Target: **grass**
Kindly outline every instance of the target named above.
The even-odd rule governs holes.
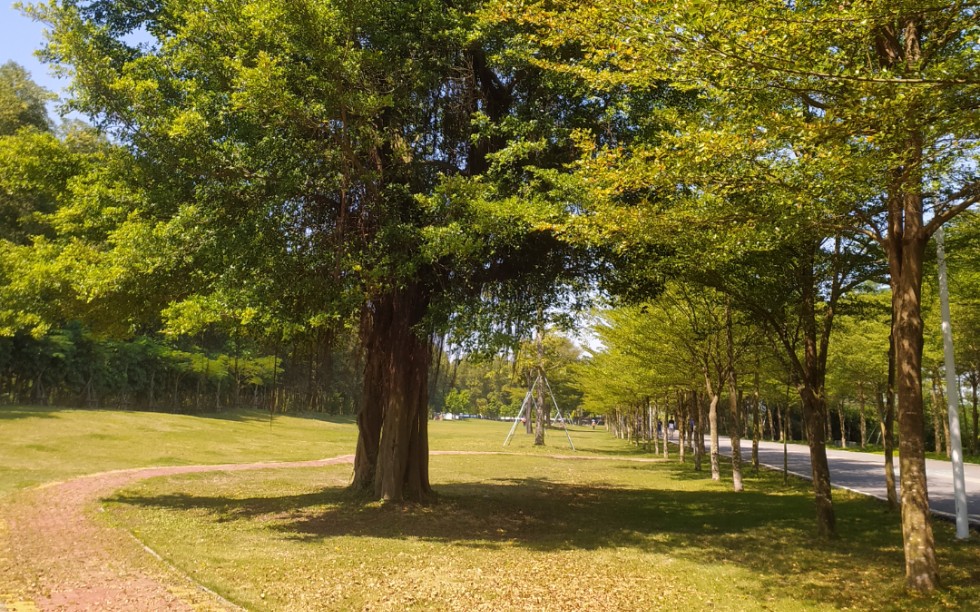
[[[276,416],[271,423],[267,412],[251,410],[196,416],[145,412],[0,406],[0,499],[19,489],[85,474],[115,469],[156,465],[185,465],[316,459],[354,452],[356,436],[352,418],[332,418]]]
[[[561,431],[549,431],[547,448],[533,448],[529,435],[517,434],[507,449],[501,445],[511,424],[473,420],[429,423],[432,450],[471,450],[495,454],[433,456],[430,476],[440,496],[432,505],[395,506],[364,502],[346,492],[351,466],[187,475],[143,481],[104,500],[100,519],[128,530],[196,580],[250,610],[443,609],[606,610],[708,608],[718,610],[905,610],[972,609],[980,599],[980,547],[975,533],[969,543],[956,542],[950,524],[934,522],[944,588],[928,598],[904,593],[900,517],[875,501],[841,491],[834,492],[840,538],[829,543],[815,539],[812,494],[806,482],[783,484],[780,473],[746,474],[746,493],[730,493],[728,475],[719,484],[675,461],[663,462],[598,430],[573,428],[574,454]],[[9,444],[0,445],[0,484],[9,492],[22,485],[8,475],[34,458],[41,460],[27,480],[58,480],[89,471],[165,463],[214,463],[318,458],[353,452],[354,426],[349,422],[278,416],[270,429],[267,414],[246,412],[216,418],[116,412],[18,409],[0,411],[0,425]],[[576,456],[586,460],[558,459],[551,455]]]

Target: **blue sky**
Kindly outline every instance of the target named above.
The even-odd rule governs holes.
[[[53,92],[60,94],[62,89],[67,85],[67,81],[57,79],[51,76],[48,67],[43,64],[33,55],[34,51],[41,47],[44,41],[43,33],[45,26],[25,16],[18,10],[13,8],[14,0],[0,0],[0,50],[0,64],[13,60],[29,71],[34,81]]]

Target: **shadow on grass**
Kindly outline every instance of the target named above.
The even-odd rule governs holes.
[[[275,423],[277,419],[284,417],[313,420],[336,424],[348,425],[356,423],[356,417],[348,415],[334,415],[322,413],[298,413],[276,414],[272,415],[267,411],[247,409],[205,413],[190,413],[186,415],[200,418],[245,423],[258,422]]]
[[[315,543],[339,537],[363,537],[419,541],[489,550],[515,547],[538,552],[574,550],[630,549],[689,560],[697,564],[732,564],[757,574],[759,599],[790,589],[801,601],[824,602],[867,609],[931,609],[940,603],[956,608],[977,601],[980,581],[980,553],[975,545],[956,546],[940,535],[940,553],[946,589],[936,597],[911,602],[903,590],[900,516],[873,501],[845,494],[835,499],[840,537],[829,542],[815,537],[814,506],[808,484],[794,479],[782,486],[780,476],[746,474],[746,492],[636,488],[558,483],[544,478],[505,478],[440,486],[438,501],[429,505],[387,505],[366,501],[341,487],[297,495],[239,498],[177,494],[154,496],[120,494],[108,501],[156,510],[196,513],[215,523],[260,524],[272,532],[303,543]],[[690,465],[667,466],[671,477],[685,480],[707,478],[692,471]]]
[[[270,422],[270,414],[266,411],[251,409],[230,410],[219,412],[174,412],[163,408],[155,409],[151,408],[139,409],[105,407],[97,408],[61,406],[8,406],[0,405],[0,421],[30,418],[57,418],[59,413],[71,411],[113,412],[124,413],[141,412],[182,416],[241,423]],[[282,416],[300,419],[306,419],[344,425],[355,424],[356,416],[315,413],[291,413],[289,414],[276,414],[271,419],[273,423]]]
[[[56,418],[56,413],[61,410],[57,408],[25,406],[0,406],[0,420],[14,420],[28,418]]]

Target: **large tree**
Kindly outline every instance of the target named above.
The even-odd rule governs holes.
[[[269,334],[304,326],[328,331],[357,319],[366,362],[353,485],[385,500],[424,499],[429,493],[426,428],[432,332],[451,332],[458,343],[494,343],[521,333],[544,304],[561,302],[570,285],[592,266],[579,250],[559,242],[547,221],[564,210],[534,197],[541,180],[522,170],[533,157],[536,168],[556,167],[571,155],[568,124],[563,137],[528,122],[532,117],[592,124],[603,111],[556,90],[531,67],[493,64],[501,49],[493,32],[475,33],[469,14],[480,2],[243,0],[232,2],[53,0],[33,12],[54,27],[45,56],[72,75],[73,104],[127,149],[136,163],[129,175],[137,197],[91,267],[119,283],[100,283],[88,297],[103,297],[147,287],[170,323],[229,316],[240,324],[262,320]],[[132,257],[137,244],[153,252],[148,263]]]

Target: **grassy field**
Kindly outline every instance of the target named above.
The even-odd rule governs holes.
[[[354,452],[356,432],[351,418],[332,418],[277,416],[271,421],[266,411],[239,411],[201,416],[195,416],[129,411],[53,409],[0,406],[0,498],[18,489],[90,473],[130,467],[232,463],[269,460],[288,461],[323,458]]]
[[[812,495],[806,482],[783,483],[779,474],[746,475],[746,492],[737,495],[686,465],[654,458],[597,430],[574,428],[574,454],[560,431],[549,432],[547,448],[534,448],[529,437],[519,433],[507,449],[501,446],[510,423],[475,421],[429,423],[432,450],[464,450],[494,454],[433,456],[430,475],[440,498],[428,506],[394,507],[360,501],[346,491],[351,466],[188,475],[143,481],[106,499],[99,519],[126,528],[184,572],[242,606],[254,610],[443,609],[466,610],[636,610],[689,608],[724,610],[894,610],[975,609],[980,597],[980,541],[956,542],[949,524],[935,522],[944,588],[932,597],[912,598],[903,591],[900,519],[878,502],[840,491],[835,493],[840,538],[831,542],[815,541]],[[263,413],[243,413],[219,418],[85,411],[20,411],[20,416],[0,419],[14,447],[0,446],[1,485],[10,491],[24,483],[6,475],[30,462],[17,454],[31,445],[43,462],[26,480],[61,479],[86,471],[165,463],[213,463],[318,458],[353,452],[354,430],[352,423],[278,416],[271,427]]]

